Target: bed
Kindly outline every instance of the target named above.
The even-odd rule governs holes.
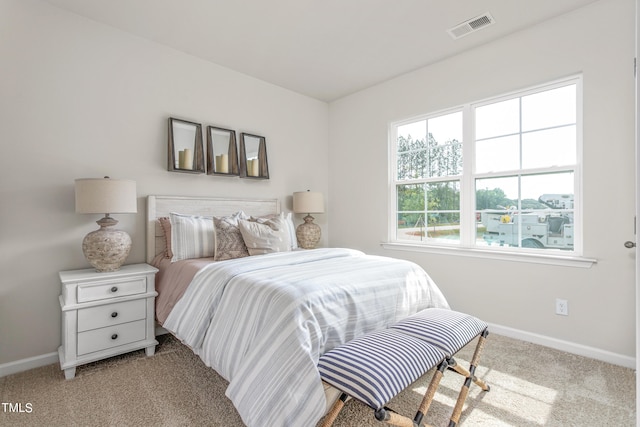
[[[296,249],[290,214],[282,214],[278,199],[240,199],[189,197],[147,196],[147,261],[160,269],[157,278],[156,316],[160,325],[179,339],[230,383],[226,392],[247,426],[315,426],[338,394],[321,380],[317,367],[318,358],[326,352],[365,333],[387,327],[398,320],[429,307],[449,308],[446,299],[424,270],[411,262],[366,254],[347,248]],[[188,221],[194,218],[207,226],[209,221],[213,222],[213,254],[203,251],[190,258],[181,252],[198,238],[187,237],[181,245],[179,238],[189,235],[181,227],[181,221]],[[227,236],[222,232],[234,219],[241,230],[249,255],[229,257]],[[207,229],[199,250],[208,245],[211,230]],[[274,244],[275,250],[265,250],[264,246]],[[264,243],[261,232],[272,239]],[[280,239],[280,243],[273,243],[273,235]],[[167,235],[167,222],[171,231]]]

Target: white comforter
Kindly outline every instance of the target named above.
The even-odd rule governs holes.
[[[229,381],[228,394],[247,426],[314,426],[324,414],[326,402],[317,364],[321,354],[362,334],[388,326],[394,322],[427,307],[448,307],[446,299],[424,270],[414,263],[390,258],[366,255],[358,251],[346,249],[318,249],[314,250],[270,254],[213,263],[199,271],[163,325],[194,350],[207,365],[213,368]]]

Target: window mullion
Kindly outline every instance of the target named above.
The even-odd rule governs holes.
[[[522,245],[522,240],[523,236],[522,229],[523,225],[522,216],[522,175],[520,172],[518,175],[518,193],[517,208],[518,216],[520,219],[518,222],[517,231],[519,247]],[[523,163],[523,136],[522,131],[523,125],[522,102],[522,97],[518,97],[518,113],[519,119],[518,128],[519,132],[518,136],[519,146],[519,167],[522,171]]]
[[[387,204],[389,213],[388,218],[388,237],[389,241],[395,241],[398,237],[398,203],[397,186],[399,182],[398,177],[398,154],[397,150],[398,130],[396,126],[390,128],[389,136],[390,140],[388,156],[390,160],[389,171],[389,188],[387,194],[389,194],[389,199]]]
[[[475,135],[474,128],[475,120],[474,111],[470,105],[465,105],[463,109],[463,174],[461,180],[461,245],[468,247],[474,246],[475,240],[476,228],[475,219],[475,197],[474,172],[475,144],[473,143]]]

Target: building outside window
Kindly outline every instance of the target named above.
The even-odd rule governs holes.
[[[391,124],[391,205],[390,242],[417,245],[493,249],[500,251],[541,252],[559,251],[580,256],[581,248],[580,176],[581,128],[581,77],[578,76],[525,90],[465,105],[449,110]]]

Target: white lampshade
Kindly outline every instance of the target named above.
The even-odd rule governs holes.
[[[137,213],[137,205],[136,182],[132,180],[118,179],[106,178],[84,178],[75,180],[75,209],[77,213],[99,213],[103,214],[122,213]]]
[[[304,192],[293,192],[293,211],[296,213],[324,213],[324,203],[323,194],[320,192],[302,191]]]

